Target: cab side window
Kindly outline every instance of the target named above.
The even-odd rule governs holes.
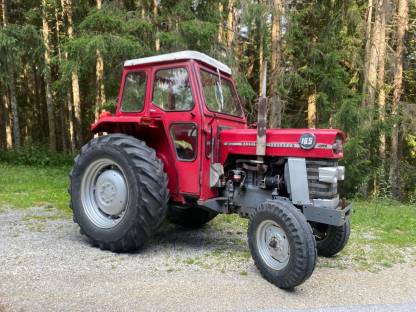
[[[143,110],[145,98],[147,77],[145,72],[141,71],[128,73],[125,79],[122,97],[121,102],[121,106],[120,110],[123,112],[139,112]]]
[[[194,106],[194,102],[192,94],[189,76],[187,70],[183,66],[178,68],[164,69],[157,71],[155,75],[152,99],[153,104],[166,111],[186,111],[192,109]]]
[[[170,130],[171,136],[175,146],[176,154],[178,159],[184,161],[191,161],[195,159],[197,150],[197,128],[196,124],[192,123],[176,123],[171,125]]]

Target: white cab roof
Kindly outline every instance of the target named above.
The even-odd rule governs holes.
[[[194,51],[181,51],[177,52],[148,57],[138,59],[134,59],[125,61],[124,66],[131,66],[152,63],[180,60],[193,59],[212,66],[230,75],[231,75],[231,70],[228,66],[205,54],[200,52]]]

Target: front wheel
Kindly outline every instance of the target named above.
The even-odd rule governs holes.
[[[346,245],[349,239],[351,228],[351,224],[349,220],[341,226],[335,226],[317,223],[312,224],[313,231],[317,242],[318,255],[325,257],[330,257],[335,255],[342,251]]]
[[[283,201],[266,201],[253,211],[250,218],[248,232],[248,240],[251,253],[254,261],[262,276],[267,280],[280,288],[292,288],[301,284],[310,277],[315,267],[317,255],[316,248],[316,243],[311,229],[304,216],[291,203]]]

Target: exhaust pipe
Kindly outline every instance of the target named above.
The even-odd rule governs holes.
[[[267,61],[265,61],[262,76],[262,88],[261,93],[258,104],[258,111],[257,130],[256,153],[256,155],[261,157],[266,155],[266,139],[267,117],[267,98],[266,94],[267,74]]]

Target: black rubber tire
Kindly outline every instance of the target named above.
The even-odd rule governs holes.
[[[334,226],[321,224],[317,223],[311,225],[314,230],[315,236],[317,243],[318,256],[331,257],[337,254],[344,249],[349,239],[351,228],[350,220],[346,220],[348,221],[341,226]]]
[[[167,220],[177,225],[190,229],[196,229],[201,227],[216,217],[218,213],[204,209],[195,205],[189,206],[169,205],[168,209]]]
[[[317,256],[316,243],[310,226],[301,212],[289,202],[284,200],[277,201],[267,201],[261,204],[251,213],[247,235],[250,250],[254,261],[262,276],[268,281],[280,288],[286,289],[290,289],[301,284],[311,276],[315,268]],[[268,266],[264,261],[259,253],[259,249],[257,245],[257,229],[264,220],[273,220],[284,230],[289,242],[290,256],[288,264],[280,270],[276,270]]]
[[[111,134],[95,138],[81,148],[80,154],[76,157],[70,175],[70,184],[69,188],[70,200],[70,206],[73,211],[74,220],[80,227],[80,232],[88,237],[94,245],[104,250],[118,252],[135,251],[144,245],[166,217],[169,194],[167,186],[168,178],[163,169],[163,163],[157,157],[154,150],[141,141],[131,136],[120,134]],[[108,158],[117,163],[123,171],[128,185],[129,200],[122,220],[112,228],[104,229],[96,226],[87,216],[81,201],[80,191],[84,171],[92,162],[103,157]]]

